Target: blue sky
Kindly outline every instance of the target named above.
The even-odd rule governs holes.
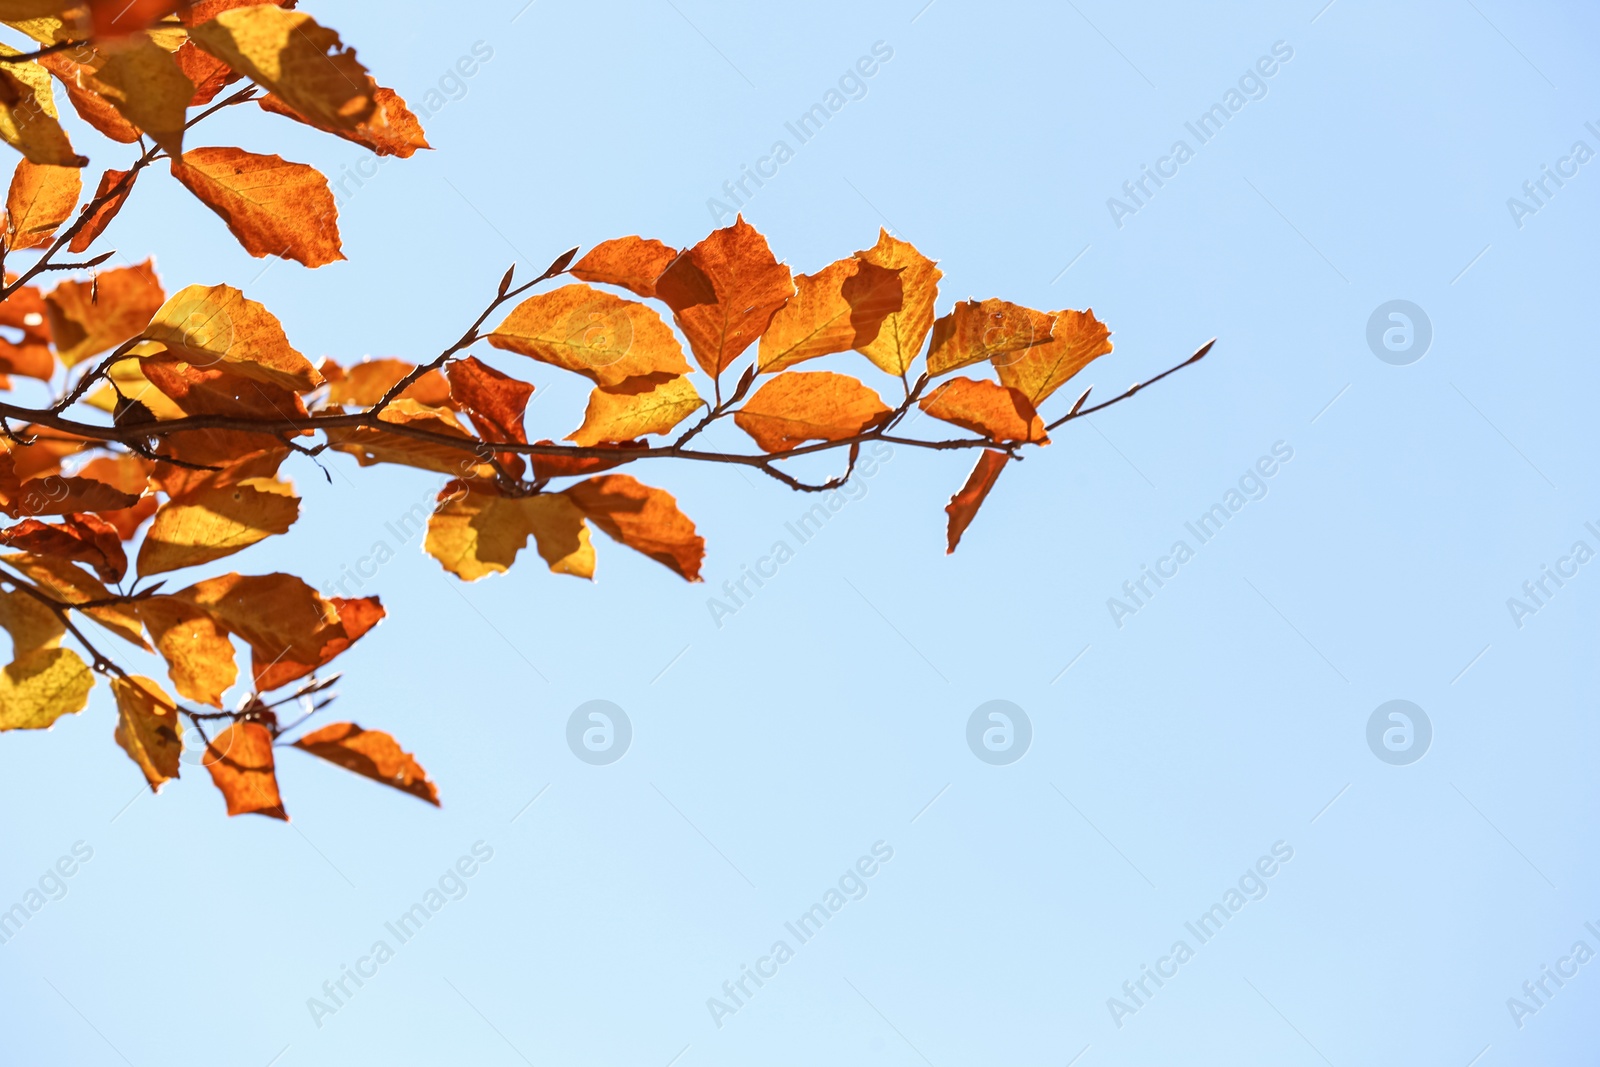
[[[754,474],[663,465],[633,472],[674,492],[710,542],[703,587],[607,542],[592,585],[529,564],[467,586],[387,529],[439,480],[399,468],[288,466],[307,504],[296,529],[232,562],[246,573],[288,569],[321,586],[385,541],[398,552],[369,583],[391,616],[344,658],[337,716],[397,735],[441,784],[442,811],[288,752],[279,771],[293,823],[231,819],[198,767],[155,798],[113,742],[108,694],[50,732],[0,742],[0,904],[18,900],[79,843],[93,853],[0,952],[5,1063],[306,1065],[357,1062],[723,1064],[1575,1063],[1595,1042],[1600,963],[1577,964],[1575,942],[1599,952],[1600,865],[1591,851],[1599,562],[1577,563],[1574,543],[1599,551],[1600,492],[1585,428],[1600,376],[1587,352],[1600,204],[1600,138],[1589,10],[1476,1],[1185,5],[901,3],[367,4],[308,5],[413,105],[439,89],[428,154],[384,164],[340,204],[347,261],[317,270],[251,259],[165,174],[151,173],[107,237],[130,260],[153,254],[167,286],[227,281],[270,306],[307,355],[428,357],[460,334],[512,260],[536,271],[563,250],[634,232],[688,246],[715,226],[716,199],[783,139],[794,152],[742,208],[798,272],[872,245],[883,225],[941,262],[941,311],[967,297],[1096,310],[1117,346],[1084,375],[1099,396],[1151,376],[1216,336],[1211,356],[1127,403],[1072,425],[1003,476],[956,555],[944,556],[944,504],[967,476],[967,458],[898,449],[735,616],[714,623],[706,600],[814,503]],[[205,137],[348,172],[361,150],[256,113],[221,116]],[[633,736],[618,761],[580,761],[566,741],[573,710],[599,699],[623,709]],[[985,763],[967,745],[973,710],[1000,699],[1023,710],[1032,736],[1020,760]],[[1432,735],[1420,760],[1387,763],[1368,743],[1370,718],[1394,699],[1422,709]],[[1433,336],[1420,359],[1389,363],[1368,344],[1369,319],[1397,299],[1421,309]],[[577,425],[584,383],[523,364],[539,387],[532,426],[553,438]],[[329,1015],[307,1007],[382,940],[394,953]],[[847,102],[803,145],[785,127],[838,87]],[[404,944],[386,928],[433,889],[444,903]],[[842,905],[804,944],[787,927],[833,889]],[[1204,544],[1186,528],[1233,490],[1245,500]],[[1177,567],[1127,614],[1107,605],[1149,569]],[[722,987],[756,966],[777,972],[734,1002]],[[1216,903],[1230,916],[1204,943],[1187,928]],[[1189,127],[1216,104],[1229,116],[1202,141]],[[878,46],[874,74],[839,85]],[[123,158],[95,141],[94,165]]]

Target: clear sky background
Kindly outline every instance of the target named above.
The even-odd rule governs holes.
[[[1506,203],[1583,143],[1600,153],[1595,13],[1581,5],[1472,0],[1201,4],[721,3],[705,0],[381,5],[319,0],[305,8],[357,45],[363,62],[416,106],[440,84],[455,97],[424,123],[436,151],[385,164],[340,207],[347,261],[315,271],[251,259],[158,167],[107,236],[127,259],[154,254],[167,287],[227,281],[270,306],[308,356],[428,358],[472,321],[510,261],[536,271],[565,249],[635,232],[684,247],[715,226],[706,202],[782,138],[797,150],[744,210],[797,272],[871,246],[883,225],[941,262],[940,313],[967,296],[1093,310],[1113,328],[1116,350],[1084,375],[1106,396],[1219,338],[1211,357],[1123,405],[1068,427],[1004,476],[955,556],[944,556],[944,507],[971,459],[899,450],[742,610],[716,627],[706,601],[813,503],[754,473],[660,465],[632,472],[673,492],[710,541],[703,587],[605,541],[595,583],[551,575],[536,561],[466,586],[385,527],[440,482],[422,471],[288,464],[306,503],[295,530],[228,563],[250,574],[286,568],[321,586],[385,541],[399,552],[369,583],[391,617],[347,655],[335,716],[395,733],[441,785],[442,812],[290,751],[279,769],[293,823],[232,819],[198,766],[156,798],[114,744],[108,692],[46,734],[0,737],[0,905],[10,906],[79,841],[93,854],[0,953],[0,1060],[8,1065],[709,1064],[1571,1064],[1594,1052],[1600,961],[1531,1000],[1522,989],[1600,929],[1594,657],[1600,562],[1589,561],[1518,625],[1506,603],[1583,541],[1600,552],[1593,345],[1600,158],[1518,220]],[[339,175],[362,151],[252,110],[208,123],[199,141],[274,151]],[[580,762],[565,742],[572,710],[600,698],[626,710],[632,747],[609,766]],[[1023,708],[1033,735],[1020,761],[991,766],[967,747],[967,718],[991,699]],[[1396,766],[1368,747],[1368,719],[1391,699],[1422,708],[1433,733],[1422,759]],[[1433,337],[1421,359],[1394,366],[1368,346],[1368,318],[1392,299],[1422,308]],[[532,426],[558,438],[578,423],[585,383],[500,354],[539,385]],[[808,144],[784,130],[879,42],[894,54]],[[808,944],[785,930],[879,842],[894,853]],[[479,842],[493,855],[407,944],[385,930]],[[1293,454],[1205,545],[1185,529],[1277,447]],[[1187,929],[1276,846],[1293,854],[1205,945]],[[1183,539],[1194,555],[1119,626],[1106,602]],[[307,1002],[383,939],[396,951],[335,1013],[314,1021]],[[706,1003],[782,939],[795,954],[718,1025]],[[1278,48],[1277,65],[1207,144],[1185,129]],[[1130,215],[1107,205],[1182,138],[1194,154]],[[478,41],[494,53],[470,79],[449,73]],[[1130,999],[1145,964],[1177,973]],[[93,141],[96,167],[129,154]]]

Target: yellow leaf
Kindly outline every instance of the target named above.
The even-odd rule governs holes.
[[[567,438],[581,446],[590,446],[605,442],[629,441],[646,434],[664,434],[705,404],[688,378],[680,376],[651,375],[631,379],[614,386],[602,386],[592,390],[582,426]]]
[[[602,386],[618,385],[626,379],[654,373],[685,374],[690,370],[676,337],[655,311],[645,305],[596,290],[586,284],[572,284],[522,301],[488,338],[491,345],[584,375]]]
[[[126,679],[117,676],[109,682],[120,713],[113,737],[139,768],[155,793],[164,782],[178,777],[183,746],[182,729],[174,703],[153,680],[141,676]]]
[[[928,374],[935,377],[999,354],[1011,353],[1050,340],[1053,316],[1002,300],[993,298],[981,301],[970,300],[959,302],[949,314],[941,317],[934,323],[927,362]]]
[[[762,372],[778,372],[806,359],[869,345],[879,336],[887,316],[902,309],[902,287],[898,271],[874,265],[855,256],[835,262],[817,273],[795,277],[796,295],[774,315],[760,341],[758,365]]]
[[[353,52],[342,45],[337,32],[321,26],[308,15],[268,3],[222,11],[215,18],[190,28],[190,37],[198,46],[272,92],[314,124],[354,130],[370,119],[377,106],[377,86]]]
[[[582,512],[563,495],[545,493],[516,499],[468,489],[458,483],[446,488],[429,523],[424,548],[449,571],[470,582],[488,574],[507,571],[532,534],[537,548],[552,572],[592,578],[596,559]]]
[[[938,283],[942,276],[934,261],[922,256],[910,243],[899,241],[880,228],[880,237],[874,248],[856,253],[860,259],[877,267],[898,272],[903,296],[901,309],[888,314],[876,337],[855,347],[883,371],[903,378],[921,351],[924,341],[933,322]]]
[[[148,628],[157,650],[167,662],[169,675],[180,695],[221,709],[223,693],[236,682],[238,674],[234,648],[226,632],[210,614],[187,601],[171,595],[157,595],[138,600],[133,607]]]
[[[252,256],[259,258],[271,255],[292,259],[312,268],[345,258],[341,252],[334,198],[323,175],[311,166],[286,161],[276,155],[256,155],[234,147],[196,148],[171,164],[172,175],[225,221],[231,233]]]
[[[44,165],[82,167],[88,162],[87,158],[76,154],[58,120],[49,73],[35,61],[7,63],[0,67],[0,139],[16,148],[31,162]],[[15,49],[0,43],[0,55],[15,56],[21,54]]]
[[[172,55],[143,32],[102,41],[74,52],[73,69],[77,89],[93,93],[111,105],[132,127],[142,131],[174,157],[181,153],[186,111],[195,89]]]
[[[883,422],[890,412],[877,394],[856,379],[831,372],[788,371],[768,381],[735,414],[735,423],[752,437],[764,452],[784,452],[810,440],[835,441],[851,438]]]
[[[272,535],[285,533],[298,517],[299,501],[290,484],[256,477],[230,486],[203,488],[161,505],[139,551],[137,569],[141,578],[208,562],[237,552]]]
[[[56,647],[65,633],[65,627],[58,615],[32,595],[19,591],[0,592],[0,624],[12,638],[14,654],[19,656],[39,649]]]
[[[52,647],[36,649],[18,656],[0,672],[0,731],[16,729],[48,729],[61,715],[79,712],[86,706],[89,692],[93,685],[93,675],[82,659],[72,650]]]
[[[1112,351],[1109,328],[1097,320],[1091,309],[1086,311],[1063,310],[1055,313],[1051,339],[1046,343],[991,357],[1003,384],[1019,391],[1037,408],[1044,400],[1096,358]]]
[[[14,173],[6,200],[6,219],[9,249],[44,248],[52,243],[56,230],[73,212],[82,190],[81,169],[35,164],[23,158]]]
[[[113,600],[115,596],[106,586],[70,561],[56,557],[38,556],[27,553],[12,553],[0,557],[0,561],[21,572],[47,595],[61,603],[78,604],[92,600]],[[149,646],[144,640],[142,622],[129,604],[104,604],[79,610],[120,637],[148,651]]]
[[[173,296],[157,311],[142,335],[165,346],[170,356],[202,368],[221,363],[237,374],[304,393],[322,384],[322,378],[310,362],[290,345],[279,321],[262,304],[245,298],[240,291],[226,285],[190,285]]]

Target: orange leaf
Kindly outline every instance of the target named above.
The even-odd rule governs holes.
[[[380,156],[411,157],[418,149],[430,149],[419,121],[396,91],[379,86],[373,95],[376,105],[372,116],[354,128],[344,128],[315,121],[297,111],[280,97],[271,93],[257,101],[262,110],[281,115],[364,146]]]
[[[777,262],[763,236],[739,216],[733,226],[718,230],[676,258],[656,282],[656,295],[673,310],[675,321],[688,339],[699,366],[709,375],[716,377],[767,329],[774,315],[796,291],[789,268]]]
[[[173,176],[224,220],[239,243],[255,258],[271,255],[293,259],[312,269],[345,258],[340,249],[336,206],[325,176],[311,166],[286,161],[276,155],[259,155],[228,147],[192,149],[170,165]]]
[[[306,735],[294,742],[294,746],[351,771],[417,797],[439,807],[437,788],[412,756],[404,751],[390,734],[365,730],[353,723],[335,723]]]
[[[139,334],[163,302],[164,294],[153,270],[153,261],[148,259],[139,265],[106,271],[91,282],[63,281],[44,297],[52,337],[61,361],[69,367],[108,350]]]
[[[195,88],[189,103],[189,107],[202,107],[210,103],[228,85],[239,80],[239,75],[220,60],[199,48],[191,41],[185,40],[173,55],[181,71]]]
[[[986,450],[980,456],[976,465],[962,489],[952,497],[945,510],[949,517],[947,539],[947,554],[953,553],[997,479],[1008,458],[1004,452]]]
[[[934,322],[927,364],[928,374],[935,377],[994,356],[1045,343],[1051,336],[1052,316],[1005,301],[992,298],[982,301],[969,300],[958,303],[952,311]]]
[[[210,614],[224,628],[246,641],[252,649],[252,672],[258,692],[274,689],[314,672],[340,654],[385,616],[377,597],[357,599],[325,598],[292,574],[275,573],[261,576],[230,574],[202,581],[173,595]]]
[[[891,412],[876,393],[854,378],[830,372],[809,372],[790,371],[768,381],[735,414],[735,423],[751,436],[764,452],[784,452],[810,440],[835,441],[848,439],[881,424]]]
[[[121,210],[133,188],[134,180],[128,176],[131,172],[107,169],[102,176],[91,202],[98,201],[120,185],[120,189],[101,204],[71,240],[68,246],[69,251],[75,254],[86,251]]]
[[[868,345],[878,336],[888,315],[901,310],[903,298],[899,273],[854,257],[837,261],[817,273],[795,277],[796,295],[774,315],[760,342],[758,365],[762,372],[780,371],[806,359]]]
[[[104,582],[115,583],[120,581],[127,569],[127,560],[115,527],[93,514],[70,514],[60,523],[44,523],[34,519],[28,519],[0,531],[0,545],[32,553],[79,561],[90,565]]]
[[[933,322],[938,283],[942,276],[934,261],[922,256],[910,243],[899,241],[880,228],[880,237],[873,249],[857,252],[857,257],[876,267],[898,272],[902,293],[902,308],[888,314],[876,335],[854,346],[883,371],[903,378],[921,351],[923,343]]]
[[[210,740],[202,760],[217,788],[224,794],[228,815],[257,814],[288,821],[276,782],[272,737],[267,728],[257,721],[235,722],[220,734]]]
[[[15,342],[7,336],[0,336],[0,373],[13,374],[47,381],[55,374],[56,362],[50,347],[50,334],[44,301],[39,289],[28,286],[16,290],[0,303],[0,324],[20,334]]]
[[[415,368],[414,364],[395,358],[368,359],[344,369],[331,360],[325,360],[318,369],[330,385],[328,403],[344,406],[372,407],[397,383]],[[428,371],[403,391],[400,396],[428,406],[451,406],[450,387],[444,376],[437,371]]]
[[[1049,443],[1043,423],[1033,406],[1021,392],[996,383],[960,377],[942,384],[920,402],[922,410],[933,417],[965,428],[997,442]]]
[[[525,409],[535,389],[532,385],[504,374],[470,356],[450,363],[447,369],[451,398],[466,411],[474,426],[485,439],[527,443],[524,425]]]
[[[704,555],[704,539],[696,534],[694,524],[679,510],[675,498],[666,491],[643,485],[628,475],[602,475],[574,485],[561,494],[572,500],[579,510],[615,540],[658,561],[691,582],[698,582]]]
[[[656,297],[656,281],[678,255],[678,251],[656,240],[633,236],[604,241],[592,249],[570,268],[570,273],[579,279],[619,286],[645,298]]]
[[[628,301],[578,282],[525,300],[516,307],[488,338],[490,344],[586,376],[601,385],[615,385],[629,378],[653,373],[686,374],[690,369],[674,334],[653,309],[633,301]]]
[[[81,193],[82,185],[81,168],[38,165],[23,158],[14,173],[6,200],[6,222],[9,248],[13,250],[48,247],[52,242],[57,228],[72,214]]]
[[[1021,392],[1035,407],[1093,360],[1112,351],[1109,329],[1096,319],[1091,309],[1086,311],[1063,310],[1056,313],[1050,341],[1020,350],[991,357],[1002,383]]]

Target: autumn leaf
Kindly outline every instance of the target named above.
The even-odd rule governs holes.
[[[88,162],[87,158],[76,154],[58,120],[49,72],[36,61],[6,63],[0,66],[0,139],[16,148],[31,162],[43,165],[82,167]],[[0,56],[16,56],[21,54],[15,49],[0,43]]]
[[[934,322],[927,363],[928,374],[935,377],[1000,354],[1009,353],[1047,342],[1051,337],[1052,316],[999,299],[960,301],[951,312]]]
[[[126,541],[133,537],[141,524],[155,512],[158,502],[153,495],[146,496],[149,474],[153,464],[149,461],[133,455],[100,456],[85,464],[80,470],[79,475],[111,486],[138,499],[134,505],[125,508],[102,510],[97,514],[115,529],[120,539]]]
[[[265,726],[256,721],[237,721],[209,741],[203,757],[203,763],[226,801],[228,815],[257,814],[288,821],[281,799],[276,778],[271,734]]]
[[[993,382],[960,377],[942,384],[919,402],[923,411],[933,417],[965,428],[997,442],[1047,444],[1048,440],[1043,423],[1033,406],[1021,392]]]
[[[615,385],[629,378],[655,373],[686,374],[690,370],[675,335],[655,311],[648,307],[577,283],[528,298],[517,306],[488,338],[490,344],[585,376],[604,386]]]
[[[485,490],[474,490],[457,481],[441,491],[437,508],[429,520],[424,549],[454,575],[471,582],[488,574],[507,571],[532,535],[538,551],[552,572],[590,578],[594,574],[595,556],[582,511],[566,496],[559,494],[539,494],[523,497],[507,497]]]
[[[767,381],[735,414],[735,423],[753,438],[763,451],[770,453],[787,451],[807,441],[836,441],[848,439],[883,423],[890,412],[879,396],[856,379],[831,372],[790,371]]]
[[[328,402],[335,405],[365,408],[373,406],[395,385],[416,368],[415,364],[395,358],[367,359],[346,368],[326,359],[318,368],[329,384]],[[428,371],[406,388],[400,395],[426,406],[437,407],[451,405],[450,384],[439,371]]]
[[[1037,407],[1049,396],[1096,358],[1112,351],[1109,328],[1097,320],[1091,309],[1086,311],[1063,310],[1056,312],[1051,339],[1046,343],[991,357],[996,366],[1001,383],[1018,391]]]
[[[0,671],[0,731],[19,729],[47,729],[64,714],[76,713],[86,707],[89,692],[93,685],[93,675],[80,656],[70,649],[52,647],[38,649],[19,655]]]
[[[153,792],[158,792],[161,784],[178,777],[183,748],[182,731],[175,704],[162,690],[159,684],[144,676],[132,676],[128,678],[114,677],[109,683],[119,711],[114,738],[139,768]]]
[[[102,583],[70,561],[56,557],[18,552],[0,556],[0,561],[23,574],[46,595],[59,603],[79,605],[89,601],[108,601],[116,599],[114,594]],[[142,623],[131,606],[124,603],[110,603],[77,609],[119,637],[147,650],[149,646],[144,639]]]
[[[1008,458],[1005,452],[985,450],[980,456],[976,465],[962,489],[953,496],[945,509],[948,515],[947,554],[953,553],[995,483]]]
[[[156,649],[168,663],[168,673],[180,695],[218,708],[222,707],[222,696],[234,684],[238,675],[234,648],[225,629],[208,612],[177,596],[157,595],[136,600],[131,606],[148,629]]]
[[[98,201],[114,191],[92,214],[69,242],[68,250],[76,255],[88,249],[120,211],[132,190],[134,183],[129,171],[106,169],[90,202]]]
[[[147,135],[167,152],[175,156],[181,153],[187,106],[194,94],[194,84],[185,76],[174,57],[147,34],[137,33],[122,38],[105,40],[75,50],[73,57],[45,57],[45,67],[54,67],[67,86],[81,115],[86,109],[79,101],[85,92],[97,98],[88,109],[109,104],[132,128]],[[69,63],[71,73],[63,73]],[[71,94],[70,88],[76,88],[79,93]]]
[[[56,647],[66,632],[64,623],[56,613],[34,596],[18,589],[9,591],[0,591],[0,627],[4,628],[12,639],[14,657],[40,649]]]
[[[901,309],[903,295],[899,273],[854,257],[837,261],[815,274],[795,277],[796,294],[773,317],[760,341],[758,367],[764,373],[778,372],[807,359],[869,345],[877,338],[888,316]]]
[[[6,204],[7,246],[13,250],[46,247],[52,243],[56,230],[72,213],[81,193],[82,181],[80,168],[40,165],[23,158],[18,165],[9,187]]]
[[[672,495],[662,490],[646,486],[626,474],[594,477],[570,487],[562,495],[573,501],[581,512],[615,540],[654,559],[689,581],[698,583],[704,555],[704,539],[696,533],[693,522],[683,515]]]
[[[293,746],[353,772],[417,797],[439,807],[438,790],[411,754],[405,752],[390,734],[379,731],[364,730],[356,724],[347,722],[331,724],[296,740]]]
[[[902,302],[900,309],[887,314],[879,331],[865,342],[856,344],[856,349],[887,373],[904,378],[914,360],[921,354],[923,343],[933,323],[938,283],[942,276],[934,261],[922,256],[910,243],[898,240],[880,228],[880,237],[874,248],[856,253],[857,258],[875,267],[896,272],[900,279]]]
[[[285,533],[299,516],[299,501],[289,483],[257,478],[222,487],[205,488],[168,501],[160,507],[140,549],[137,562],[139,576],[144,577],[205,563],[236,553],[272,535]]]
[[[739,216],[734,225],[714,231],[698,244],[679,255],[656,282],[656,295],[672,309],[675,320],[689,342],[699,366],[715,378],[764,333],[775,314],[796,292],[789,268],[776,260],[763,236]]]
[[[336,32],[321,26],[308,15],[267,4],[221,11],[211,20],[191,27],[190,38],[200,47],[281,98],[293,110],[319,126],[355,129],[370,119],[377,106],[377,87],[352,50],[343,47]]]
[[[297,576],[278,573],[259,576],[230,574],[202,581],[173,595],[210,614],[223,628],[243,639],[252,649],[252,673],[257,690],[267,692],[309,674],[342,653],[385,615],[377,597],[353,599],[323,597]]]
[[[369,118],[353,128],[318,122],[297,111],[279,96],[269,94],[259,99],[258,103],[262,110],[284,116],[363,146],[380,156],[410,157],[418,150],[429,149],[422,127],[399,94],[387,88],[377,87],[374,94],[375,108]]]
[[[57,364],[50,347],[50,332],[42,293],[36,287],[24,286],[15,290],[0,303],[0,325],[15,332],[16,340],[12,340],[10,334],[0,335],[0,373],[18,375],[46,381],[53,377]]]
[[[616,456],[583,456],[530,454],[528,458],[536,479],[545,480],[557,478],[592,475],[628,462],[635,457],[628,454],[646,447],[646,441],[620,441],[604,446],[615,450]],[[542,445],[553,445],[553,441],[544,439],[534,443]]]
[[[226,285],[189,285],[164,303],[154,315],[141,336],[162,344],[170,356],[202,368],[219,363],[237,374],[304,393],[322,384],[322,379],[310,362],[290,345],[279,321],[262,304],[245,298],[239,290]]]
[[[480,435],[486,439],[523,443],[527,441],[524,423],[526,407],[534,391],[534,386],[504,374],[470,356],[448,364],[447,372],[451,399],[465,411]]]
[[[583,424],[566,438],[581,446],[590,446],[602,443],[627,441],[649,434],[665,434],[705,404],[688,378],[663,374],[633,378],[614,386],[599,386],[591,392]]]
[[[104,271],[92,282],[63,281],[44,297],[50,329],[59,358],[69,367],[108,350],[138,335],[161,305],[165,296],[155,276],[153,261],[147,260],[135,266]]]
[[[231,233],[253,257],[275,256],[292,259],[312,268],[343,259],[337,225],[337,208],[325,176],[306,164],[289,162],[276,155],[260,155],[229,147],[195,148],[170,164],[173,176],[225,221]]]
[[[44,523],[32,518],[0,530],[0,543],[8,548],[82,562],[92,567],[103,582],[118,583],[126,572],[127,562],[117,531],[109,522],[93,514],[69,514],[60,523]]]
[[[605,241],[593,248],[570,268],[570,273],[581,280],[616,285],[648,299],[656,297],[656,281],[678,255],[678,251],[656,240],[630,236]]]
[[[328,427],[325,432],[332,448],[355,456],[361,466],[383,463],[406,465],[468,479],[494,478],[495,471],[486,458],[458,446],[407,435],[402,432],[363,426],[352,428]],[[425,431],[469,443],[476,441],[460,424],[451,410],[419,404],[414,400],[396,399],[378,417],[385,424]]]

